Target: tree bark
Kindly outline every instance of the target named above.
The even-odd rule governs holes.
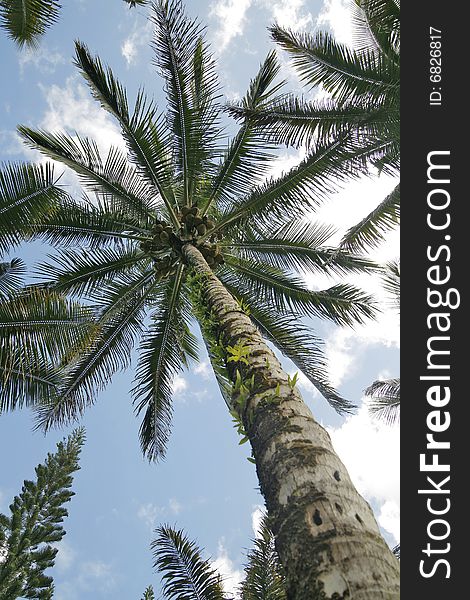
[[[399,598],[399,563],[381,536],[370,506],[356,491],[344,466],[333,449],[329,435],[317,422],[257,329],[213,272],[198,249],[189,243],[181,249],[186,262],[201,276],[204,301],[218,325],[223,344],[248,348],[249,353],[240,368],[246,378],[254,375],[254,383],[244,405],[242,419],[251,444],[261,491],[264,497],[279,556],[286,572],[288,600],[390,600]],[[237,364],[227,363],[234,382]]]

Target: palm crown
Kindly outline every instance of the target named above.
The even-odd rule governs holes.
[[[211,268],[265,336],[290,358],[339,412],[352,408],[327,382],[320,342],[299,321],[304,316],[315,316],[350,325],[374,314],[371,298],[349,284],[340,284],[323,291],[309,291],[298,273],[308,270],[326,274],[368,270],[374,266],[368,260],[326,246],[332,230],[304,218],[332,188],[330,178],[341,179],[344,174],[339,160],[347,150],[319,143],[315,152],[296,167],[278,177],[266,178],[272,155],[255,123],[246,119],[227,148],[220,148],[222,133],[215,66],[200,26],[186,17],[179,1],[154,3],[153,8],[155,63],[164,80],[169,110],[162,115],[141,89],[131,111],[125,89],[111,72],[80,43],[76,44],[76,63],[99,103],[119,121],[128,152],[113,147],[103,159],[94,140],[20,127],[19,131],[29,144],[78,172],[85,189],[95,197],[76,200],[64,193],[56,195],[48,217],[33,226],[23,225],[23,235],[37,236],[61,248],[39,270],[53,288],[86,298],[97,310],[98,325],[91,343],[73,354],[63,376],[63,384],[54,401],[41,406],[41,419],[45,427],[78,416],[117,370],[128,366],[135,341],[141,339],[134,391],[136,413],[144,413],[140,434],[143,449],[151,459],[164,453],[170,427],[172,381],[175,374],[197,356],[196,338],[190,329],[192,315],[198,316],[191,301],[191,273],[181,250],[187,243],[198,248]],[[268,55],[243,100],[245,106],[259,109],[272,100],[280,87],[272,83],[279,69],[274,54]]]

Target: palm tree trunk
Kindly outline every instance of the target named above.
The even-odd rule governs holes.
[[[258,330],[212,271],[199,250],[188,243],[182,250],[186,262],[199,276],[203,284],[203,299],[218,327],[223,345],[250,349],[242,363],[227,362],[233,382],[238,368],[246,380],[254,375],[254,383],[244,404],[241,416],[251,444],[261,491],[264,496],[279,555],[286,572],[287,593],[289,600],[390,600],[399,598],[399,563],[381,536],[370,506],[356,491],[345,468],[334,451],[328,433],[316,422],[297,389],[291,383],[276,357],[266,344]]]

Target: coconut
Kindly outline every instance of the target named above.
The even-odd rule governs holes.
[[[205,235],[205,234],[207,230],[206,226],[202,223],[198,225],[197,226],[196,228],[199,235]]]

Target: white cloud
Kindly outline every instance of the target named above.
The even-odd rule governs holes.
[[[225,593],[238,597],[238,589],[244,577],[243,572],[235,567],[234,563],[229,557],[225,548],[223,540],[220,540],[218,547],[218,554],[216,558],[211,561],[211,566],[221,574]]]
[[[328,428],[335,449],[348,470],[352,480],[359,492],[369,501],[374,501],[379,504],[378,519],[380,524],[398,540],[399,530],[399,505],[400,491],[399,462],[400,436],[398,427],[389,426],[371,419],[367,411],[367,407],[363,405],[356,415],[349,416],[341,427],[335,429]]]
[[[261,533],[261,525],[263,518],[265,514],[265,508],[260,505],[256,505],[253,510],[251,515],[252,527],[253,533],[256,538],[260,537]]]
[[[112,565],[98,559],[83,562],[76,568],[77,574],[72,578],[62,582],[57,585],[54,597],[58,600],[77,600],[83,596],[82,592],[92,592],[95,597],[107,596],[117,587],[117,579]]]
[[[325,347],[329,376],[329,380],[334,387],[338,387],[344,380],[346,376],[351,374],[358,358],[358,351],[356,335],[352,330],[344,328],[337,327],[331,335],[326,340]]]
[[[377,518],[379,524],[392,535],[397,544],[400,540],[400,509],[398,503],[388,499],[381,507],[380,513]]]
[[[26,67],[31,66],[35,67],[40,73],[47,74],[52,74],[59,65],[67,63],[63,55],[46,47],[41,45],[39,48],[29,49],[24,49],[19,55],[18,60],[21,74],[23,74]]]
[[[176,375],[173,380],[173,395],[177,395],[186,390],[188,386],[187,382],[185,378],[179,375]]]
[[[174,514],[176,515],[180,513],[183,507],[181,503],[177,500],[173,498],[170,498],[169,503],[168,501],[170,511]]]
[[[146,21],[145,24],[138,26],[134,26],[132,33],[124,40],[121,46],[121,55],[125,58],[128,68],[131,66],[136,64],[140,50],[144,47],[148,46],[152,37],[153,25],[151,21]]]
[[[158,519],[160,515],[164,512],[161,508],[157,506],[152,503],[147,503],[147,504],[140,506],[137,513],[137,517],[142,520],[152,530],[154,529]]]
[[[212,369],[210,364],[209,361],[205,360],[196,364],[193,370],[194,373],[201,376],[204,379],[209,379],[212,375]]]
[[[242,35],[246,22],[246,13],[252,4],[252,0],[219,0],[211,5],[209,16],[215,18],[218,22],[218,28],[216,34],[214,46],[220,54],[226,49],[234,37]]]
[[[96,591],[107,592],[115,588],[116,582],[112,566],[109,564],[99,560],[95,561],[90,561],[86,562],[81,565],[81,572],[79,578],[79,587],[85,590],[93,590],[96,594]]]
[[[102,152],[107,151],[110,146],[126,147],[117,125],[112,121],[110,116],[90,95],[88,89],[73,75],[67,79],[65,87],[54,85],[48,87],[40,86],[47,102],[47,109],[40,124],[41,128],[50,131],[61,131],[65,129],[72,133],[76,131],[79,135],[90,137],[95,141]]]
[[[265,0],[261,0],[262,5],[269,10],[272,20],[284,28],[295,30],[306,30],[312,28],[313,20],[312,14],[306,10],[305,4],[305,0],[279,0],[275,1]]]
[[[322,26],[326,25],[330,27],[337,42],[352,46],[353,40],[351,13],[349,0],[324,0],[323,6],[317,19],[317,25]]]
[[[139,506],[137,512],[137,517],[141,520],[153,531],[157,524],[157,522],[166,518],[171,514],[176,515],[180,514],[183,509],[183,504],[174,498],[169,498],[167,506],[158,506],[151,502],[146,503]]]
[[[54,546],[58,549],[58,553],[56,556],[55,563],[56,567],[61,574],[66,571],[73,565],[76,555],[76,553],[70,544],[66,540],[62,540]]]

